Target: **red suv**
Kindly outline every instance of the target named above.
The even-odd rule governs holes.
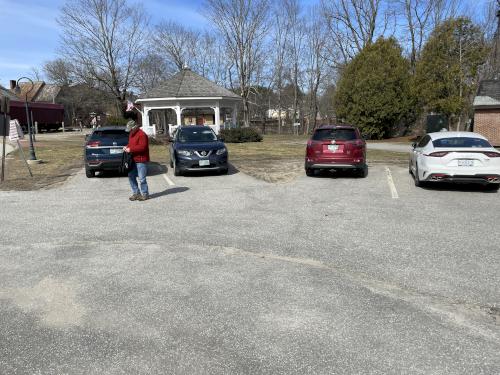
[[[367,177],[368,169],[366,163],[366,144],[359,131],[356,127],[345,125],[333,126],[335,125],[324,125],[315,129],[307,144],[305,163],[305,171],[308,176],[314,175],[315,170],[345,170],[349,169],[355,171],[358,176],[363,177]]]

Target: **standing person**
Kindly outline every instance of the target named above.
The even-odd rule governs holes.
[[[138,200],[143,202],[149,198],[149,192],[146,178],[147,174],[147,164],[150,160],[148,138],[146,134],[141,130],[139,125],[134,120],[130,120],[127,124],[126,130],[130,132],[128,145],[124,149],[125,152],[131,153],[134,161],[133,169],[128,174],[129,180],[133,195],[128,198],[132,201]],[[140,189],[136,180],[139,179]]]

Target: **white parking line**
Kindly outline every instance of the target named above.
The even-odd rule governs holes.
[[[388,183],[391,193],[392,198],[394,199],[398,199],[399,197],[396,187],[394,183],[390,169],[386,166],[385,168],[387,176]]]
[[[163,177],[170,186],[174,186],[176,184],[165,174],[162,175]]]

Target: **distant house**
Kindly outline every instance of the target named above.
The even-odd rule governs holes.
[[[484,80],[480,83],[478,91],[473,103],[474,111],[474,123],[473,130],[489,139],[492,144],[496,146],[500,146],[500,80]]]
[[[97,117],[101,119],[101,122],[105,122],[106,116],[121,116],[121,111],[117,108],[115,99],[109,94],[103,91],[84,84],[64,85],[49,84],[42,81],[35,81],[33,88],[30,92],[31,83],[23,82],[19,84],[21,91],[18,96],[23,100],[28,92],[28,101],[32,103],[45,103],[58,104],[64,106],[64,121],[67,126],[90,126],[91,122]],[[11,93],[13,93],[17,81],[11,81]]]
[[[36,122],[38,125],[40,130],[45,129],[55,129],[59,128],[64,120],[64,106],[59,104],[38,102],[33,102],[32,100],[39,92],[41,88],[41,85],[35,84],[33,89],[28,93],[29,111],[29,115],[32,119],[33,123]],[[25,85],[20,85],[21,92],[18,96],[14,91],[16,81],[11,81],[11,90],[8,90],[0,86],[0,90],[1,94],[10,98],[10,117],[13,119],[17,119],[22,126],[26,129],[28,124],[25,104],[26,94],[28,90]]]

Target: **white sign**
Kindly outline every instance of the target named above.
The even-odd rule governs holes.
[[[20,125],[17,119],[15,119],[10,121],[10,125],[9,140],[12,142],[16,142],[21,139],[24,139],[24,134]]]

